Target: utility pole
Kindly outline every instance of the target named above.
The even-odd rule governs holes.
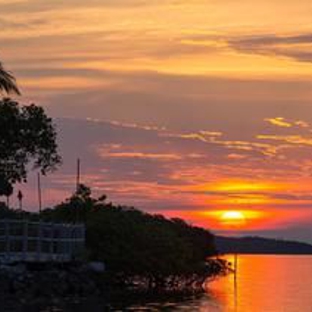
[[[77,161],[77,168],[76,183],[76,194],[79,190],[80,182],[80,168],[81,164],[80,162],[80,158],[78,158]]]
[[[38,171],[37,178],[38,194],[38,198],[39,210],[39,214],[41,214],[42,208],[42,201],[41,186],[41,179],[40,174]]]

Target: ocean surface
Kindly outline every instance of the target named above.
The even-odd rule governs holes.
[[[312,312],[312,256],[281,256],[243,255],[238,257],[238,269],[236,279],[233,274],[219,279],[210,283],[206,293],[200,296],[188,297],[171,297],[131,298],[123,297],[117,298],[108,306],[104,307],[99,304],[87,303],[88,304],[77,303],[75,307],[51,310],[48,308],[44,311],[60,311],[64,312],[79,311],[95,312],[102,311],[189,311],[214,312]]]

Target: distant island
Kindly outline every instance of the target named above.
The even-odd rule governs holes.
[[[271,239],[259,237],[233,237],[215,236],[215,242],[216,246],[219,252],[223,254],[234,253],[236,252],[242,254],[292,254],[297,255],[312,254],[312,245],[305,243],[300,242],[283,240]]]

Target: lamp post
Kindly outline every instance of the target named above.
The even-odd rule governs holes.
[[[23,199],[23,195],[21,191],[19,189],[17,196],[19,203],[19,209],[22,210],[23,208],[23,201],[22,203]]]

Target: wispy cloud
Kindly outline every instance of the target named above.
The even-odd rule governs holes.
[[[283,35],[268,34],[264,35],[248,36],[244,38],[240,38],[229,41],[229,45],[235,49],[243,52],[270,55],[274,55],[278,57],[288,57],[296,60],[300,62],[312,62],[312,33],[303,33],[305,34],[291,35]]]
[[[285,127],[288,128],[292,127],[292,123],[288,122],[282,117],[278,117],[274,118],[268,118],[264,120],[267,121],[273,125],[281,127]]]

